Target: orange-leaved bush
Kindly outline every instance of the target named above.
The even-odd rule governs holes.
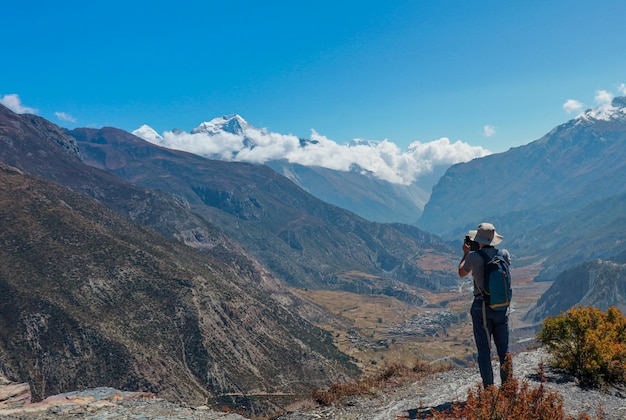
[[[546,318],[537,337],[540,342],[546,346],[549,352],[555,359],[553,363],[555,367],[564,369],[576,377],[585,385],[598,387],[617,383],[626,382],[626,317],[615,307],[609,307],[606,312],[592,307],[575,307],[557,316]]]
[[[499,389],[492,385],[485,389],[480,384],[469,390],[467,400],[464,404],[457,405],[453,410],[441,413],[433,413],[433,419],[446,419],[497,420],[505,419],[510,420],[569,420],[575,418],[565,413],[561,398],[557,392],[550,391],[541,384],[534,389],[526,382],[519,383],[517,379],[512,379]],[[578,419],[590,419],[585,414]]]
[[[452,409],[441,412],[432,412],[430,417],[436,420],[466,419],[471,420],[542,420],[546,419],[555,420],[588,420],[591,418],[584,412],[577,417],[573,417],[565,413],[561,397],[558,392],[547,389],[542,383],[537,387],[532,387],[526,382],[520,383],[516,378],[511,378],[499,388],[493,385],[485,388],[481,385],[477,385],[469,390],[467,400],[463,403],[453,404]],[[511,370],[511,356],[507,354],[506,369]],[[538,376],[543,377],[543,367],[539,366]]]

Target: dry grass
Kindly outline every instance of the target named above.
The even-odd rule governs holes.
[[[313,392],[313,399],[319,404],[326,406],[344,402],[347,399],[351,397],[376,394],[379,390],[400,387],[416,380],[437,372],[445,370],[451,367],[444,364],[435,365],[416,360],[412,366],[396,363],[388,364],[377,373],[368,375],[357,381],[353,382],[337,383],[332,385],[326,390],[317,390]]]

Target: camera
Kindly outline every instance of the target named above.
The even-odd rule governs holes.
[[[471,240],[469,236],[465,236],[465,244],[469,246],[470,247],[470,251],[477,251],[479,248],[479,246],[477,242]]]

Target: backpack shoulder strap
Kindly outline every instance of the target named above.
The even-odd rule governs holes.
[[[487,266],[489,262],[491,259],[487,254],[486,252],[481,249],[477,249],[479,250],[476,250],[477,254],[481,256],[483,260],[484,264],[482,265],[484,266],[483,273],[483,287],[479,286],[475,283],[479,290],[482,296],[488,296],[488,293],[486,291],[485,286],[487,279],[488,275],[487,270]]]
[[[481,249],[478,249],[476,252],[482,257],[485,263],[488,263],[491,259],[487,254],[486,252]]]
[[[500,263],[500,262],[506,265],[507,269],[508,268],[510,264],[506,257],[505,256],[501,251],[502,250],[495,250],[497,251],[493,258],[491,259],[498,263]]]

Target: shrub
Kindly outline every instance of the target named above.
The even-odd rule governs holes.
[[[541,331],[537,335],[538,340],[547,347],[550,354],[554,356],[554,366],[565,370],[580,380],[583,385],[598,387],[618,383],[625,382],[626,376],[626,319],[616,307],[609,307],[606,313],[594,307],[575,307],[555,317],[548,317],[543,323]]]
[[[525,382],[519,383],[517,379],[511,378],[504,383],[499,389],[495,386],[485,388],[481,385],[477,385],[469,390],[467,399],[465,403],[453,404],[451,409],[444,412],[435,412],[431,415],[435,419],[499,420],[503,419],[512,420],[574,420],[575,418],[567,415],[563,408],[562,400],[558,392],[548,390],[543,386],[544,376],[543,365],[538,366],[538,376],[542,382],[537,388],[531,388],[529,384]],[[512,359],[509,353],[505,362],[507,371],[512,369]],[[582,420],[589,420],[590,418],[587,414],[583,414],[576,418]]]
[[[342,401],[348,397],[362,395],[366,394],[368,391],[367,385],[362,382],[347,382],[345,383],[337,383],[330,386],[328,390],[317,390],[313,392],[312,397],[318,403],[322,405],[328,406]]]
[[[477,385],[468,392],[467,401],[463,404],[456,405],[452,412],[442,413],[445,417],[440,417],[439,413],[433,414],[435,419],[508,419],[564,419],[569,418],[565,414],[559,393],[549,391],[542,385],[532,389],[525,381],[520,387],[517,379],[512,379],[499,389],[492,385],[484,389],[481,385]]]
[[[548,391],[541,383],[537,388],[532,388],[524,381],[520,387],[518,379],[510,379],[499,389],[494,386],[490,386],[485,389],[480,384],[469,390],[467,401],[463,404],[457,404],[449,411],[440,413],[436,412],[431,414],[433,419],[499,420],[504,419],[511,420],[571,420],[575,419],[586,420],[590,419],[589,415],[583,414],[576,418],[570,416],[565,413],[560,395],[556,392]]]

